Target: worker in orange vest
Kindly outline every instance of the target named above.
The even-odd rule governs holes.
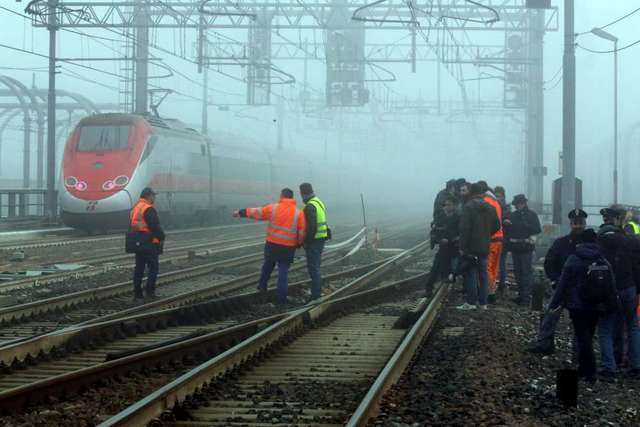
[[[280,200],[276,203],[271,204],[258,208],[249,208],[237,210],[233,213],[233,217],[244,217],[259,220],[268,221],[266,233],[266,241],[264,251],[264,262],[262,267],[258,290],[262,292],[266,292],[268,282],[276,263],[278,267],[277,298],[278,303],[287,304],[288,278],[288,270],[293,261],[296,248],[301,247],[303,242],[306,223],[303,211],[297,208],[293,191],[288,188],[281,190]]]
[[[488,298],[487,300],[489,304],[496,304],[496,292],[497,284],[496,280],[499,272],[501,255],[503,248],[503,238],[504,236],[502,226],[502,207],[496,196],[491,191],[486,181],[479,181],[480,184],[484,193],[483,200],[493,207],[500,222],[500,229],[491,236],[489,250],[489,254],[487,258],[488,288]]]
[[[134,292],[134,299],[138,300],[143,298],[141,284],[145,269],[149,269],[145,289],[145,296],[151,299],[155,298],[155,288],[159,267],[159,256],[162,252],[165,234],[161,227],[158,214],[154,206],[156,193],[148,187],[141,192],[139,200],[130,212],[130,228],[127,234],[126,251],[136,255],[136,262],[133,276]]]

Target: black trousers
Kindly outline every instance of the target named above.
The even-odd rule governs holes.
[[[596,375],[596,362],[593,347],[593,340],[596,329],[598,323],[599,315],[598,311],[582,310],[570,310],[570,315],[573,326],[578,349],[578,376],[584,377],[588,380],[594,380]]]
[[[454,261],[457,255],[457,251],[453,251],[450,249],[439,249],[434,258],[433,264],[425,285],[427,293],[432,293],[434,285],[437,281],[445,277],[454,272]]]
[[[157,277],[159,270],[159,254],[155,253],[151,254],[145,253],[136,253],[136,263],[133,277],[134,291],[135,297],[142,297],[142,290],[141,285],[145,270],[148,269],[145,290],[146,296],[154,296]]]

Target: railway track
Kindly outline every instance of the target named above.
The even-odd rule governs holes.
[[[335,294],[316,306],[303,308],[278,321],[231,349],[208,360],[115,415],[104,420],[100,426],[142,426],[151,423],[155,426],[280,425],[364,425],[372,415],[386,388],[395,381],[432,325],[448,291],[448,285],[441,286],[432,301],[420,300],[420,285],[425,273],[362,291],[362,286],[346,286],[341,289],[342,298]],[[353,283],[363,283],[361,278]]]
[[[132,299],[131,279],[115,284],[94,288],[0,309],[0,346],[6,346],[32,338],[32,337],[77,324],[105,321],[146,311],[183,305],[254,287],[259,275],[257,266],[262,260],[262,242],[258,245],[248,243],[243,247],[237,247],[221,249],[215,254],[228,253],[226,259],[218,260],[161,274],[158,279],[156,292],[158,299],[141,303]],[[327,250],[324,259],[328,262],[338,258],[341,253],[337,250]],[[307,266],[300,262],[291,269],[292,277]],[[247,268],[251,266],[250,273],[243,274],[238,268]],[[246,252],[250,247],[252,252],[246,255],[239,255],[237,251]]]
[[[21,249],[17,251],[26,255],[24,261],[5,261],[2,266],[3,270],[7,272],[13,272],[19,283],[30,279],[47,281],[51,275],[47,274],[36,277],[29,277],[20,281],[20,274],[26,274],[30,271],[41,271],[57,264],[78,264],[89,265],[94,268],[102,265],[116,263],[131,259],[129,255],[123,253],[124,240],[122,235],[91,239],[69,240],[62,246],[58,246],[42,243],[46,246],[29,249]],[[166,242],[165,251],[169,253],[192,248],[206,247],[213,242],[218,241],[239,239],[252,236],[257,239],[261,234],[261,229],[253,226],[245,227],[232,226],[234,228],[218,228],[196,229],[178,233],[175,230]],[[10,250],[0,251],[0,259],[10,259],[14,251]],[[10,276],[4,281],[7,285],[13,283]]]
[[[66,293],[87,289],[113,281],[115,275],[119,272],[126,276],[130,276],[130,271],[135,265],[130,254],[119,254],[106,257],[91,257],[94,261],[89,267],[78,270],[74,270],[0,283],[0,297],[4,297],[4,301],[0,301],[0,306],[12,305],[16,303],[26,303],[33,299],[42,299],[48,296],[55,296]],[[213,240],[168,248],[160,259],[160,265],[170,265],[179,264],[183,261],[197,262],[199,256],[201,259],[216,257],[222,254],[227,254],[231,251],[241,251],[252,246],[258,247],[263,244],[262,235],[255,235],[231,239]],[[96,278],[92,281],[86,279],[105,274],[108,277]]]
[[[3,244],[0,244],[0,256],[4,253],[18,250],[39,249],[54,247],[60,247],[78,245],[89,243],[91,244],[107,242],[123,242],[123,233],[112,234],[88,237],[84,236],[71,235],[67,238],[61,239],[56,236],[50,239],[46,239],[41,238]],[[193,233],[199,233],[213,231],[223,231],[232,230],[238,228],[245,228],[254,224],[244,223],[240,224],[226,225],[167,230],[166,234],[170,236],[178,236]]]
[[[38,338],[32,342],[0,349],[0,359],[5,367],[5,375],[0,376],[0,408],[10,408],[50,395],[66,384],[66,391],[124,369],[130,370],[149,363],[148,359],[140,360],[141,354],[151,351],[156,353],[156,357],[177,357],[163,350],[172,346],[183,346],[181,350],[173,348],[184,356],[196,347],[201,348],[209,340],[222,340],[229,346],[254,334],[259,326],[272,324],[285,316],[282,311],[293,307],[276,307],[266,302],[265,295],[252,292],[176,309],[149,313],[115,321],[87,325]],[[393,270],[397,262],[391,259],[344,269],[325,276],[325,280],[329,287],[340,288],[351,281],[354,277],[363,276],[371,280],[371,274],[378,275],[383,271]],[[291,290],[296,293],[308,285],[308,280],[291,285]],[[10,369],[7,364],[9,360],[16,360]]]

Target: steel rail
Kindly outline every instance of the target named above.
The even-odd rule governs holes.
[[[129,350],[127,354],[114,360],[109,360],[87,367],[35,381],[0,393],[0,409],[16,412],[28,404],[32,404],[62,391],[73,392],[83,387],[112,376],[146,368],[168,361],[181,359],[199,353],[212,356],[220,352],[219,349],[229,348],[257,332],[257,326],[263,324],[271,324],[286,317],[290,313],[282,313],[209,332],[203,331],[199,336],[178,338],[169,343],[152,345],[138,349]],[[211,313],[222,307],[232,307],[231,311],[239,311],[238,307],[245,307],[264,299],[264,294],[252,292],[179,309],[167,310],[94,325],[70,328],[60,333],[47,334],[57,342],[56,347],[82,340],[86,342],[98,341],[107,333],[114,335],[125,327],[127,331],[164,329],[157,325],[178,324],[178,317],[188,310],[204,317],[205,312]],[[377,267],[386,261],[383,260],[324,276],[323,280],[332,280],[361,273]],[[0,349],[3,361],[16,357],[15,349]],[[311,282],[309,279],[292,284],[290,288],[299,289]],[[31,345],[30,354],[46,354],[45,348],[35,348]],[[44,337],[39,337],[36,341],[42,342]],[[59,340],[66,336],[66,342]],[[106,332],[109,328],[117,330]],[[275,294],[275,287],[270,291]]]
[[[111,266],[105,267],[106,264],[120,260],[131,260],[132,254],[119,254],[110,256],[96,256],[73,262],[85,262],[93,260],[99,260],[101,265],[94,265],[87,269],[71,271],[65,271],[41,276],[33,277],[0,283],[0,292],[5,293],[12,290],[37,287],[57,282],[72,277],[76,278],[93,276],[115,268],[126,268],[131,267],[136,264],[130,261],[117,266],[118,267]],[[247,237],[187,245],[169,248],[164,252],[166,254],[205,248],[215,248],[228,243],[235,243],[254,239],[256,247],[264,242],[257,236],[247,236]],[[165,263],[176,260],[184,259],[188,258],[188,254],[165,256],[160,259],[160,263]],[[245,247],[243,246],[228,248],[230,250]]]
[[[76,305],[131,292],[131,280],[126,281],[102,287],[84,290],[45,299],[24,304],[0,308],[0,323],[10,323]],[[221,267],[227,267],[257,260],[262,257],[262,253],[258,253],[234,258],[230,260],[223,260],[183,269],[171,272],[163,273],[158,276],[158,286],[201,275]],[[248,244],[214,251],[213,254],[228,252],[234,250],[256,246],[258,244]]]
[[[0,322],[13,323],[26,320],[56,310],[62,310],[82,304],[131,292],[131,282],[127,281],[97,289],[90,289],[17,306],[8,307],[0,310]],[[98,316],[77,325],[87,325],[130,316],[148,311],[185,305],[196,301],[219,296],[223,294],[241,290],[254,284],[261,273],[257,272],[248,274],[199,289],[181,293],[107,315]],[[259,253],[206,264],[159,275],[158,285],[164,285],[207,274],[221,267],[230,267],[261,260],[264,254]],[[28,336],[2,343],[2,348],[30,340],[34,336]],[[337,250],[328,250],[325,258],[330,260],[340,254]],[[307,267],[301,263],[289,270],[297,271]]]
[[[443,283],[418,320],[407,334],[376,379],[364,398],[345,426],[350,427],[365,427],[371,419],[377,415],[381,401],[386,393],[400,378],[416,353],[424,339],[430,332],[442,308],[450,289],[450,283]]]
[[[122,233],[115,235],[102,236],[72,239],[63,239],[47,242],[34,242],[33,240],[25,242],[21,244],[13,242],[12,244],[4,245],[0,245],[0,252],[5,251],[11,251],[29,249],[35,249],[51,247],[59,247],[87,243],[94,243],[119,240],[124,240]],[[184,233],[195,233],[205,231],[222,230],[238,228],[255,225],[250,223],[245,223],[241,224],[227,225],[222,226],[204,227],[191,228],[185,229],[169,230],[164,233],[168,235]]]
[[[322,299],[317,305],[306,307],[296,311],[234,347],[206,362],[161,388],[100,424],[99,427],[127,426],[144,426],[161,415],[165,410],[169,410],[208,383],[260,354],[284,339],[295,336],[306,328],[309,322],[317,321],[335,310],[343,310],[346,305],[361,301],[366,297],[381,297],[389,294],[389,292],[397,293],[399,286],[405,286],[409,283],[414,284],[417,277],[425,277],[420,275],[371,290],[360,291],[370,285],[370,282],[379,280],[382,272],[391,272],[404,259],[424,248],[423,243],[387,261],[372,271],[364,275],[367,279],[359,278],[343,287],[339,291],[349,288],[350,292],[339,292],[347,296],[334,297],[338,291]]]
[[[224,312],[230,307],[239,307],[255,302],[260,293],[256,292],[249,292],[240,294],[177,307],[166,308],[158,310],[132,314],[115,319],[98,321],[71,326],[8,345],[0,347],[0,365],[9,366],[13,363],[47,354],[66,345],[73,345],[77,342],[88,342],[98,339],[105,334],[112,333],[114,329],[130,328],[134,325],[142,329],[153,328],[159,325],[175,322],[177,318],[192,310],[199,311]],[[381,260],[372,263],[323,276],[323,280],[329,281],[352,275],[366,272],[377,267],[387,260]],[[289,288],[294,291],[302,288],[310,283],[310,278],[290,284]],[[275,288],[269,288],[267,296],[275,293]],[[344,258],[334,261],[335,264],[341,262]],[[332,263],[326,263],[326,267]]]

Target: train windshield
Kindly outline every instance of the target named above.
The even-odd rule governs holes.
[[[108,151],[123,150],[128,148],[129,125],[116,126],[112,125],[106,126],[93,126],[89,125],[80,127],[80,136],[76,151]]]

